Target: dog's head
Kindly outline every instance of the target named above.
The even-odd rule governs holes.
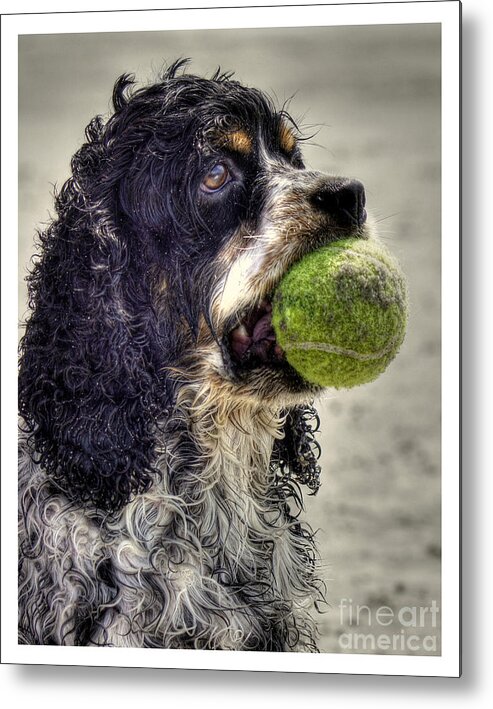
[[[221,398],[266,402],[282,408],[309,400],[316,391],[288,365],[272,329],[270,300],[275,287],[292,263],[324,243],[351,235],[366,236],[365,195],[360,182],[305,169],[301,152],[301,139],[294,121],[260,92],[219,73],[207,80],[182,72],[183,62],[176,62],[153,86],[131,91],[132,80],[124,75],[116,84],[113,97],[114,113],[105,124],[98,116],[87,128],[87,142],[72,159],[72,175],[56,198],[58,217],[42,236],[42,258],[30,277],[32,313],[21,348],[20,407],[46,468],[73,496],[91,499],[108,508],[118,507],[131,493],[145,488],[151,480],[153,431],[163,412],[171,407],[180,383],[194,381]]]
[[[200,377],[207,377],[211,386],[220,386],[229,397],[260,398],[287,405],[313,394],[314,389],[289,366],[272,330],[270,301],[274,289],[288,268],[308,252],[328,242],[351,235],[366,236],[365,194],[361,182],[305,169],[301,151],[301,139],[295,123],[284,110],[277,110],[266,95],[219,74],[210,81],[189,75],[176,75],[177,65],[168,72],[162,83],[134,94],[130,100],[123,99],[125,80],[116,86],[116,102],[118,110],[105,131],[117,164],[126,163],[119,183],[119,206],[124,220],[148,243],[141,247],[150,249],[157,284],[156,296],[165,318],[170,318],[170,308],[183,315],[183,328],[198,336],[199,351],[189,342],[182,353],[188,367],[197,363],[197,351],[201,353]]]

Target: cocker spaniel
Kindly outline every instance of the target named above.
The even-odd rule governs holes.
[[[319,485],[318,446],[313,436],[319,421],[311,403],[318,390],[289,367],[271,324],[271,293],[289,267],[311,250],[346,235],[368,236],[362,183],[305,169],[296,124],[262,93],[218,72],[209,80],[189,74],[182,59],[168,68],[156,84],[136,90],[127,74],[117,81],[113,95],[114,112],[106,122],[96,116],[86,129],[86,142],[72,158],[72,174],[56,196],[56,217],[39,238],[39,256],[29,276],[30,313],[20,348],[20,539],[19,626],[21,643],[39,644],[254,650],[316,650],[317,632],[312,610],[324,597],[313,533],[299,518],[303,487],[314,493]]]

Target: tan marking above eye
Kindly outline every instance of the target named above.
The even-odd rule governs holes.
[[[283,121],[281,121],[279,129],[279,140],[281,148],[288,154],[292,153],[296,146],[297,142],[296,138],[293,132],[289,126]]]
[[[244,129],[239,129],[225,134],[221,138],[220,142],[222,147],[224,147],[232,151],[244,154],[249,154],[252,150],[252,139]]]

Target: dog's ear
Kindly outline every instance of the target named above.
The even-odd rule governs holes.
[[[28,278],[31,313],[20,347],[21,357],[19,388],[20,410],[32,449],[49,476],[69,498],[110,511],[118,509],[133,495],[148,488],[154,475],[152,446],[158,413],[165,409],[165,396],[158,371],[162,365],[163,333],[157,334],[157,322],[152,305],[149,269],[138,243],[124,237],[124,227],[118,223],[114,184],[102,171],[106,159],[101,139],[102,123],[96,118],[86,131],[88,141],[72,159],[72,176],[65,184],[55,200],[58,217],[40,237],[41,255]]]
[[[312,494],[316,494],[320,486],[320,468],[318,461],[320,454],[320,447],[315,438],[320,422],[317,411],[311,405],[294,407],[285,412],[284,437],[275,441],[271,463],[277,475],[278,484],[287,486],[291,482],[307,486]],[[301,505],[301,496],[295,495],[298,499]],[[293,490],[289,490],[292,495]]]

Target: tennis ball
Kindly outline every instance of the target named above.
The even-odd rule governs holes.
[[[307,255],[287,272],[274,293],[272,321],[278,344],[282,347],[288,362],[305,380],[322,387],[348,388],[374,380],[383,372],[397,353],[404,338],[407,319],[407,291],[405,279],[397,263],[387,250],[375,239],[349,238],[334,242]]]

